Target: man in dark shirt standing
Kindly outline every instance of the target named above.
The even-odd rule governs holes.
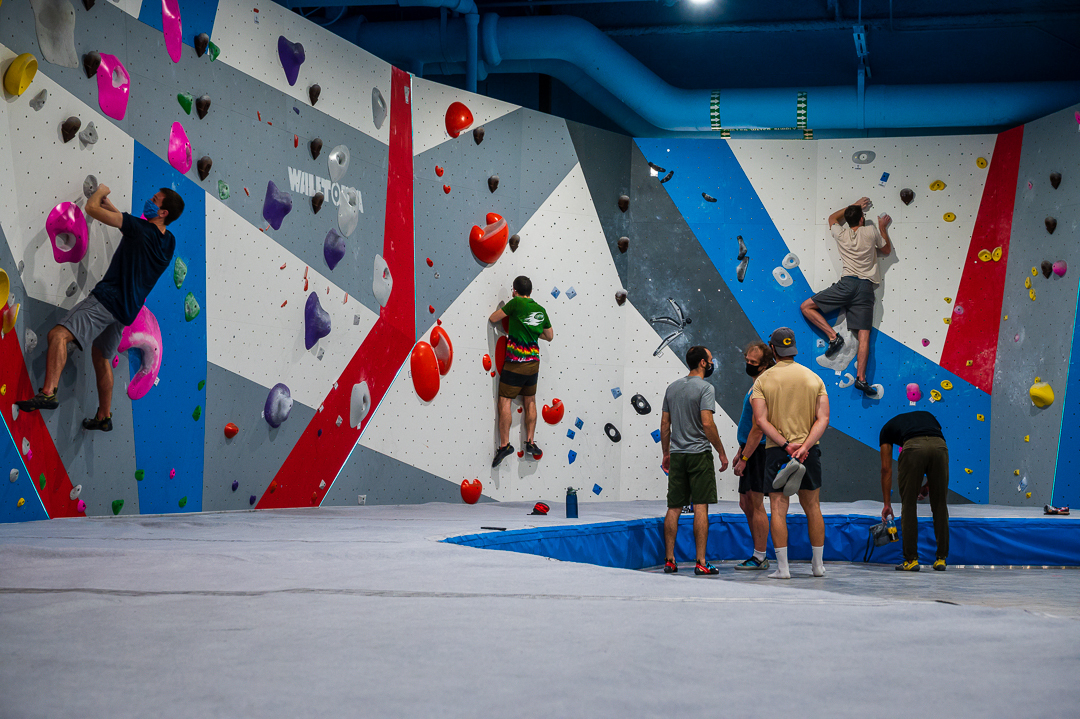
[[[74,306],[49,333],[46,374],[43,387],[35,397],[16,403],[24,412],[58,407],[57,391],[60,375],[67,361],[67,343],[74,342],[82,351],[91,343],[99,397],[99,407],[95,417],[83,419],[83,428],[111,432],[111,400],[113,381],[111,359],[117,352],[124,328],[134,321],[147,296],[169,264],[175,248],[175,237],[165,228],[181,216],[185,202],[174,190],[163,188],[144,204],[143,219],[119,211],[108,198],[111,189],[102,183],[86,203],[86,213],[104,224],[121,230],[122,239],[103,278],[83,301]]]
[[[919,571],[917,538],[918,528],[917,502],[925,475],[927,481],[937,546],[936,559],[932,568],[939,571],[946,570],[949,542],[947,497],[949,478],[949,464],[948,449],[939,423],[931,413],[922,410],[896,415],[884,425],[879,436],[881,464],[881,483],[884,504],[882,519],[893,515],[891,501],[893,444],[902,445],[898,470],[899,491],[902,504],[901,526],[904,562],[895,568],[901,571]]]

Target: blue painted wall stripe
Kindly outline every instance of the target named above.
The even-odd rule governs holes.
[[[218,0],[182,0],[178,3],[180,8],[183,43],[192,48],[195,35],[206,33],[213,38],[213,30],[218,8]],[[139,21],[159,31],[163,31],[161,8],[161,0],[144,0],[138,17]],[[161,53],[166,53],[163,37],[161,43]]]
[[[1054,506],[1080,506],[1080,358],[1080,293],[1078,293],[1067,382],[1064,395],[1054,482],[1051,501]]]
[[[4,421],[0,421],[3,431],[0,435],[0,523],[40,520],[49,519],[48,515],[39,497],[34,483],[35,479],[31,478],[9,429]],[[13,469],[19,472],[17,481],[13,483],[9,481],[10,473]],[[20,497],[26,500],[22,507],[16,506]]]

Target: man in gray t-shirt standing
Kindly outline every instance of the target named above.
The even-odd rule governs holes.
[[[675,381],[668,387],[664,397],[661,423],[662,467],[668,474],[667,510],[664,527],[666,555],[665,573],[678,572],[674,551],[679,519],[683,505],[694,503],[693,529],[696,547],[696,561],[695,574],[717,574],[719,570],[706,560],[705,555],[708,533],[708,505],[717,502],[717,490],[712,448],[716,448],[720,461],[720,473],[727,469],[728,461],[714,421],[715,390],[705,379],[713,373],[712,354],[706,347],[694,346],[687,351],[686,361],[691,370],[688,376]]]

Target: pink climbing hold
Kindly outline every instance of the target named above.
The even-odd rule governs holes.
[[[86,512],[86,505],[85,500],[79,499],[77,503],[77,512],[81,514]]]
[[[137,400],[146,395],[153,386],[158,376],[162,360],[163,343],[158,321],[145,304],[140,310],[134,322],[124,329],[118,351],[122,352],[133,348],[142,352],[142,363],[139,370],[129,383],[127,393],[130,399]]]
[[[182,33],[181,18],[178,0],[162,0],[161,7],[163,32],[167,51],[173,63],[179,63],[182,55]]]
[[[192,150],[190,142],[183,128],[179,122],[174,122],[171,129],[168,148],[168,162],[181,173],[186,174],[192,167]]]
[[[175,478],[176,474],[176,472],[175,468],[172,468],[169,475],[171,479]]]
[[[910,402],[918,402],[922,397],[921,387],[916,383],[909,383],[906,388],[907,397]]]
[[[1056,275],[1060,277],[1065,275],[1067,271],[1067,263],[1063,260],[1059,260],[1052,265],[1052,270]]]
[[[922,340],[922,345],[927,348],[930,344],[930,340],[925,338],[923,339]]]
[[[96,74],[99,96],[99,104],[103,112],[108,116],[117,120],[124,120],[128,103],[130,86],[130,78],[124,66],[116,56],[101,52],[101,62],[97,69]]]
[[[112,367],[115,369],[119,364],[119,355],[117,355],[113,357],[112,362]]]
[[[46,230],[52,244],[54,259],[57,263],[78,263],[85,257],[88,247],[88,227],[82,211],[78,206],[70,202],[62,202],[52,209],[46,221]]]

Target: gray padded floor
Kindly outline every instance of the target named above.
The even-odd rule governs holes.
[[[889,567],[828,564],[829,577],[778,584],[727,570],[712,578],[619,570],[439,543],[447,535],[478,532],[481,526],[519,527],[567,522],[559,517],[528,517],[526,504],[445,504],[67,520],[0,526],[0,717],[601,716],[888,716],[918,712],[923,716],[1054,717],[1075,715],[1080,657],[1076,600],[1080,571],[963,570],[899,576]],[[658,515],[662,503],[587,504],[581,523]]]

